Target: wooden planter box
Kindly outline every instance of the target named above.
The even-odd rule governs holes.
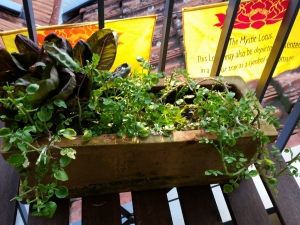
[[[225,177],[215,177],[203,175],[205,171],[211,169],[218,170],[222,170],[222,166],[220,156],[213,146],[208,144],[198,144],[200,137],[208,135],[212,139],[215,135],[206,133],[200,130],[174,132],[171,137],[157,136],[150,136],[146,138],[118,138],[113,134],[107,134],[95,137],[87,143],[82,143],[81,138],[72,141],[64,139],[58,145],[61,147],[71,147],[77,150],[76,158],[65,168],[70,180],[59,183],[68,187],[70,193],[69,197],[79,197],[119,192],[166,188],[219,183],[225,182],[229,179]],[[226,77],[225,81],[231,86],[231,90],[235,92],[238,98],[244,96],[249,89],[245,82],[239,77]],[[248,158],[253,157],[256,149],[255,142],[252,141],[252,137],[245,137],[238,140],[237,144],[243,148],[244,155]],[[277,137],[276,129],[272,126],[262,124],[261,128],[271,141],[275,141]],[[2,153],[5,159],[17,152],[14,150]],[[59,152],[54,149],[53,157],[58,156]],[[35,153],[29,157],[38,157]]]

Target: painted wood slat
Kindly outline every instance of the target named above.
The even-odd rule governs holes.
[[[275,195],[265,183],[266,190],[268,191],[270,197],[273,204],[277,210],[277,214],[282,224],[291,225],[298,225],[300,220],[300,190],[298,185],[294,177],[290,176],[281,176],[277,178],[278,182],[278,186],[276,188],[278,192],[278,196]],[[283,159],[283,163],[282,167],[286,165],[282,156],[281,157],[282,161]],[[275,163],[276,161],[270,153],[271,158]],[[276,165],[277,169],[279,169],[279,165],[277,162]],[[289,170],[286,174],[288,173],[290,174]]]
[[[239,225],[257,225],[259,224],[270,225],[272,224],[265,209],[257,190],[252,179],[247,180],[242,180],[239,184],[239,188],[235,189],[233,192],[228,194],[224,196],[228,203],[228,207],[231,213],[232,218],[235,223]]]
[[[142,225],[173,225],[169,207],[166,190],[162,189],[160,190],[152,190],[146,191],[132,192],[132,197],[134,213],[135,224]]]
[[[117,194],[104,195],[92,197],[88,197],[82,198],[82,225],[95,225],[93,224],[102,225],[114,225],[121,224],[121,215],[120,200],[118,192]]]
[[[208,185],[203,186],[183,187],[177,188],[177,190],[185,223],[187,225],[199,225],[203,224],[216,225],[220,225],[221,220],[217,206],[210,186]]]

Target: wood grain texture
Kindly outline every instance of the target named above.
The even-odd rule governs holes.
[[[135,224],[140,225],[173,225],[169,207],[166,190],[162,189],[160,190],[143,191],[137,192],[132,192],[132,196],[134,213]]]
[[[12,198],[16,196],[18,192],[19,180],[19,176],[16,169],[8,164],[3,158],[1,154],[0,157],[0,210],[0,224],[7,225],[13,225],[15,224],[15,220],[17,207],[17,202],[16,200],[12,201],[10,201]]]
[[[201,225],[205,224],[214,225],[219,225],[222,223],[220,217],[218,209],[210,186],[206,184],[206,186],[182,187],[177,189],[178,194],[181,207],[184,219],[186,225]]]
[[[114,225],[121,224],[121,212],[119,194],[111,194],[109,195],[104,195],[93,197],[88,197],[82,198],[82,225],[95,225],[93,224],[102,225]]]
[[[56,201],[57,205],[57,209],[53,217],[54,218],[48,219],[50,218],[31,216],[29,215],[28,221],[28,225],[69,225],[69,199],[61,199],[63,200],[58,200]],[[30,209],[29,214],[30,214],[32,210],[30,206]]]
[[[272,224],[269,219],[268,215],[266,211],[259,195],[252,179],[244,180],[239,183],[240,187],[236,189],[231,193],[225,195],[225,199],[226,199],[228,203],[228,207],[231,213],[232,218],[235,223],[239,225],[256,225],[261,224],[266,225],[270,225]]]
[[[278,182],[278,186],[276,188],[278,192],[277,198],[274,193],[270,189],[265,183],[266,190],[268,191],[270,197],[273,204],[277,210],[277,214],[280,220],[283,225],[300,225],[300,190],[298,185],[294,177],[290,176],[282,176],[277,178]],[[285,164],[284,159],[281,157],[283,161],[283,167]],[[279,165],[277,162],[276,166],[279,170]],[[274,162],[276,161],[270,155]]]

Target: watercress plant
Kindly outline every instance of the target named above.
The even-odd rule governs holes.
[[[76,158],[76,151],[71,148],[61,148],[56,145],[63,138],[74,139],[81,135],[82,140],[87,142],[94,136],[103,134],[116,133],[118,138],[138,136],[144,138],[150,135],[172,135],[172,131],[201,130],[215,134],[216,139],[199,138],[199,142],[212,145],[219,154],[223,165],[222,170],[211,169],[204,173],[208,176],[225,176],[230,178],[229,183],[224,185],[224,192],[228,193],[238,186],[238,181],[260,174],[274,190],[277,184],[276,178],[290,168],[293,175],[298,175],[297,169],[291,163],[299,159],[299,154],[277,172],[274,162],[269,158],[271,153],[280,162],[279,151],[274,147],[270,154],[264,146],[270,141],[259,128],[262,122],[279,126],[272,107],[261,109],[252,91],[248,93],[245,98],[238,98],[228,85],[220,78],[191,79],[188,73],[183,69],[176,69],[171,76],[152,72],[153,67],[141,57],[137,58],[142,70],[132,70],[126,62],[109,73],[115,59],[117,43],[114,32],[108,29],[103,29],[92,35],[86,42],[80,40],[73,49],[67,40],[52,34],[46,37],[42,49],[21,34],[16,37],[16,44],[20,52],[11,54],[0,49],[0,59],[6,62],[0,66],[0,104],[1,120],[5,122],[5,127],[0,129],[0,135],[3,139],[3,152],[15,148],[19,149],[19,153],[11,155],[7,161],[18,169],[21,176],[21,185],[19,195],[13,198],[20,201],[26,198],[26,202],[33,204],[33,215],[52,217],[57,207],[52,197],[63,198],[68,197],[68,188],[56,183],[69,180],[64,168]],[[251,135],[257,144],[255,156],[249,160],[236,145],[237,140],[246,135]],[[52,176],[52,183],[44,183],[44,176]],[[213,80],[214,84],[210,87],[203,85],[206,80]],[[156,89],[157,84],[163,81],[165,86],[163,89]],[[247,170],[252,163],[256,165],[257,170]],[[35,198],[27,198],[31,192]]]

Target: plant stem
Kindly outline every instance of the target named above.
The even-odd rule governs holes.
[[[219,143],[219,147],[221,155],[222,164],[226,175],[227,173],[228,175],[228,172],[226,164],[224,159],[224,155],[223,146],[220,140],[218,141]]]
[[[297,158],[300,156],[300,152],[288,162],[286,166],[281,169],[278,173],[274,175],[274,177],[278,177],[279,176],[284,172],[285,172],[290,165],[294,162],[300,159]]]
[[[82,110],[80,102],[80,96],[79,96],[82,85],[86,77],[86,74],[84,74],[84,77],[81,82],[78,88],[77,93],[77,101],[78,109],[79,113],[78,111],[79,121],[79,126],[82,127],[81,123],[82,119]]]
[[[23,105],[24,104],[19,103],[19,104],[16,103],[14,98],[11,92],[7,92],[9,96],[9,98],[8,98],[15,106],[24,116],[25,114],[29,122],[33,125],[35,125],[34,121],[33,120],[30,115],[26,109]]]

